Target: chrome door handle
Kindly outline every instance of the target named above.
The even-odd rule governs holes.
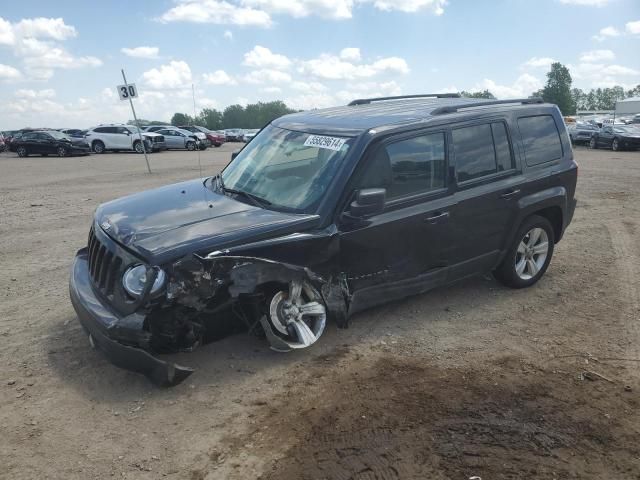
[[[425,221],[431,223],[435,223],[441,220],[447,219],[449,216],[449,212],[436,212],[435,215],[426,218]]]
[[[518,189],[513,189],[515,190],[511,190],[501,195],[499,196],[504,199],[508,199],[518,194],[521,191]]]

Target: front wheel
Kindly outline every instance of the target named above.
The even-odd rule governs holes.
[[[595,137],[591,137],[590,141],[589,142],[589,147],[592,149],[597,149],[597,142]]]
[[[134,149],[136,153],[144,153],[144,148],[142,144],[142,142],[138,141],[134,143]]]
[[[195,142],[187,142],[186,146],[187,150],[192,151],[194,151],[196,147]]]
[[[534,215],[525,220],[519,229],[513,242],[501,264],[494,272],[494,276],[503,284],[512,288],[521,288],[528,287],[536,283],[545,273],[551,260],[554,249],[554,231],[550,222],[544,217]]]
[[[620,144],[618,139],[616,138],[614,138],[612,142],[612,150],[615,151],[619,151],[620,149]]]
[[[25,147],[21,146],[19,147],[18,147],[16,151],[19,157],[27,157],[28,155],[27,149]]]

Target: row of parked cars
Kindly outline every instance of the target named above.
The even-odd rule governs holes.
[[[186,125],[182,126],[156,125],[139,129],[135,126],[122,124],[104,124],[86,130],[74,129],[26,129],[0,133],[0,151],[7,149],[23,157],[33,154],[46,156],[51,155],[64,156],[94,153],[101,154],[107,152],[133,151],[138,153],[149,152],[156,152],[170,149],[203,150],[211,146],[218,147],[227,141],[249,141],[257,131],[236,129],[229,131],[213,131],[201,126]]]
[[[635,150],[640,148],[640,123],[611,123],[607,122],[600,124],[590,121],[578,122],[568,124],[567,128],[572,144],[584,144],[593,149],[600,148],[610,148],[615,151],[624,150]]]

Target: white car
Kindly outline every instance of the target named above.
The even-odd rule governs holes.
[[[259,131],[258,129],[252,129],[248,130],[245,130],[243,137],[243,140],[245,143],[248,142],[254,138],[255,136]]]
[[[140,139],[141,135],[147,152],[165,150],[166,148],[165,137],[157,133],[145,132],[139,132],[135,126],[120,124],[109,124],[107,125],[101,125],[89,129],[84,137],[94,153],[103,153],[106,151],[134,151],[138,153],[143,153],[144,149]]]

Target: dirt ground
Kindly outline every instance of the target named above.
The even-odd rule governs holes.
[[[134,154],[109,154],[78,158],[16,158],[11,154],[0,154],[0,468],[0,478],[13,479],[289,479],[383,480],[400,479],[520,479],[525,478],[640,479],[640,152],[591,151],[577,147],[575,153],[580,166],[576,215],[543,280],[530,289],[514,291],[482,277],[358,314],[347,331],[330,326],[322,340],[311,349],[288,354],[274,353],[261,339],[239,334],[175,359],[198,370],[184,383],[172,389],[155,388],[143,377],[117,369],[90,347],[68,300],[67,281],[73,253],[85,244],[93,210],[101,202],[133,192],[200,175],[196,152],[165,152],[151,156],[153,175],[146,175],[143,158]],[[217,172],[229,159],[232,144],[200,153],[203,176]]]

